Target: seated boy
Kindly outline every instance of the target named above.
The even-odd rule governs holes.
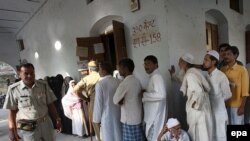
[[[188,134],[187,135],[186,131],[182,130],[181,127],[181,126],[178,120],[174,118],[170,118],[166,124],[163,128],[158,136],[157,141],[190,141]]]

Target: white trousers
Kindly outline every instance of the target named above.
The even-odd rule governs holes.
[[[73,109],[72,112],[73,116],[72,114],[72,134],[80,136],[82,136],[86,133],[85,132],[83,124],[83,115],[82,111],[83,113],[82,109]]]
[[[244,123],[244,114],[240,116],[237,114],[238,108],[228,107],[227,106],[227,110],[229,118],[229,124],[232,125],[243,125]]]

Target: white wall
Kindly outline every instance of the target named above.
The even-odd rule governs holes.
[[[218,5],[216,5],[215,1],[204,0],[198,2],[194,0],[188,2],[188,3],[184,0],[179,0],[175,1],[171,0],[167,2],[167,18],[171,22],[166,27],[172,30],[169,32],[171,37],[175,42],[167,42],[172,45],[170,45],[170,51],[172,56],[170,56],[171,63],[175,63],[171,60],[177,60],[180,53],[176,56],[175,50],[182,52],[189,51],[195,55],[197,59],[197,63],[201,63],[203,56],[205,52],[205,11],[212,9],[216,9],[222,12],[228,21],[229,27],[228,35],[229,33],[229,43],[238,47],[240,51],[240,55],[239,60],[245,62],[245,30],[246,26],[249,22],[250,17],[249,9],[250,3],[246,0],[244,2],[245,13],[242,15],[234,11],[229,8],[229,1],[223,0],[218,1]]]
[[[166,35],[166,30],[165,26],[166,22],[166,17],[164,7],[164,1],[155,1],[147,0],[141,3],[141,10],[134,13],[129,10],[129,1],[103,0],[96,0],[87,6],[84,1],[80,0],[69,1],[65,0],[56,0],[52,1],[49,1],[42,9],[18,35],[18,38],[22,38],[26,43],[26,49],[21,52],[21,58],[33,63],[36,67],[37,77],[43,77],[47,75],[54,75],[58,73],[65,75],[66,71],[75,78],[79,76],[76,67],[76,63],[78,59],[75,55],[76,42],[75,37],[88,37],[92,26],[100,19],[109,15],[115,15],[122,16],[125,24],[127,45],[129,56],[134,59],[135,63],[140,65],[136,69],[135,73],[143,71],[143,60],[146,55],[153,54],[159,57],[160,67],[163,71],[166,77],[167,73],[168,63],[166,60],[169,52],[166,40],[162,40],[162,42],[153,46],[148,46],[144,48],[135,49],[131,47],[130,31],[132,24],[136,23],[138,17],[143,17],[149,14],[153,14],[157,16],[160,29],[164,38]],[[60,40],[62,43],[62,49],[58,52],[54,49],[53,45],[56,40]],[[34,54],[36,50],[39,54],[39,59],[34,59]],[[144,73],[143,76],[139,75],[138,77],[142,80],[147,76]],[[151,6],[159,8],[152,13]]]
[[[19,48],[18,48],[15,36],[12,34],[0,34],[0,61],[4,62],[10,65],[15,69],[16,68],[15,66],[19,64],[19,58],[20,60],[19,53]]]
[[[246,25],[250,23],[250,1],[244,0],[244,14],[242,15],[230,9],[228,0],[219,0],[217,5],[215,1],[207,0],[189,0],[188,2],[185,0],[140,0],[141,7],[140,11],[132,12],[129,9],[129,0],[95,0],[87,6],[84,0],[54,0],[48,2],[17,36],[25,40],[26,48],[21,54],[21,58],[34,63],[38,77],[43,77],[47,75],[55,75],[59,73],[65,75],[65,71],[75,78],[79,77],[76,63],[78,59],[75,55],[76,44],[75,37],[88,37],[91,29],[96,22],[102,18],[109,15],[114,15],[121,16],[125,25],[126,38],[128,54],[134,61],[136,65],[135,74],[142,81],[143,87],[146,84],[147,76],[142,65],[144,57],[150,54],[157,56],[159,63],[160,70],[163,74],[167,82],[168,90],[171,86],[168,70],[171,64],[177,66],[179,57],[186,52],[192,53],[195,57],[196,63],[202,63],[204,55],[206,51],[205,24],[205,12],[211,9],[217,9],[228,19],[228,25],[229,43],[238,46],[240,53],[239,60],[245,62],[245,40],[244,36]],[[160,42],[140,48],[133,48],[131,36],[133,25],[148,15],[153,15],[157,17],[157,24],[161,33],[162,40]],[[62,48],[59,52],[55,50],[53,45],[56,40],[62,41]],[[36,60],[34,58],[34,51],[38,51],[40,58]]]

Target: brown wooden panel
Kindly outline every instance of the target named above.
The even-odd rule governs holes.
[[[230,0],[230,8],[238,12],[240,12],[240,4],[239,0]]]
[[[250,63],[250,31],[247,31],[246,34],[246,63]]]
[[[93,60],[102,61],[104,60],[104,56],[103,52],[102,54],[95,54],[94,48],[93,45],[97,43],[102,43],[102,41],[100,37],[79,37],[81,38],[76,38],[77,44],[77,46],[82,47],[88,47],[88,55],[87,59],[86,57],[79,57],[81,61],[82,60]]]
[[[206,23],[206,43],[207,41],[206,47],[207,45],[207,50],[211,50],[212,48],[212,40],[211,36],[212,36],[211,24],[207,22]]]
[[[214,24],[211,24],[212,29],[211,27],[212,31],[211,32],[212,34],[212,49],[214,50],[218,50],[218,26]]]
[[[114,40],[116,49],[116,57],[117,63],[123,58],[127,57],[127,55],[126,44],[125,39],[124,24],[117,21],[112,21],[113,27]]]
[[[218,46],[219,39],[218,38],[218,25],[207,22],[206,23],[206,35],[207,49],[209,50],[214,49],[212,50],[217,50]]]

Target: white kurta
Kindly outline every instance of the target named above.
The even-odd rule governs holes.
[[[95,89],[96,95],[95,93],[95,98],[93,116],[93,122],[96,123],[101,123],[102,139],[104,141],[121,141],[122,133],[121,135],[120,111],[120,107],[114,104],[113,101],[113,97],[118,86],[120,82],[119,80],[114,78],[110,75],[103,77],[103,79],[96,84]]]
[[[156,141],[158,136],[160,132],[163,127],[165,121],[166,115],[166,89],[165,83],[161,74],[160,74],[158,69],[157,69],[151,74],[150,75],[150,79],[147,87],[146,92],[143,93],[143,97],[142,102],[143,100],[144,114],[144,121],[146,124],[146,137],[148,138],[149,134],[151,136],[152,134],[152,140],[148,140],[151,141]],[[153,128],[153,133],[149,133],[152,126]]]
[[[122,106],[121,107],[121,122],[128,125],[137,125],[142,123],[143,112],[142,109],[141,85],[139,80],[133,75],[129,75],[124,78],[124,79],[120,84],[115,93],[113,100],[114,104]]]
[[[186,105],[187,118],[187,122],[189,126],[189,128],[188,132],[191,138],[191,140],[196,141],[212,141],[212,129],[213,129],[211,109],[208,93],[210,91],[210,87],[206,79],[205,78],[198,69],[193,68],[189,68],[191,69],[188,69],[184,77],[180,91],[181,90],[185,96],[186,94],[188,99]]]
[[[228,116],[225,104],[225,101],[231,97],[232,95],[229,85],[229,82],[225,74],[219,70],[217,69],[215,69],[211,74],[207,74],[206,77],[208,81],[212,87],[212,89],[209,94],[213,118],[213,141],[226,141],[226,128],[228,121]]]
[[[185,132],[187,131],[181,130],[181,133],[178,140],[172,136],[170,132],[165,133],[162,137],[161,140],[162,141],[190,141],[188,134]]]

